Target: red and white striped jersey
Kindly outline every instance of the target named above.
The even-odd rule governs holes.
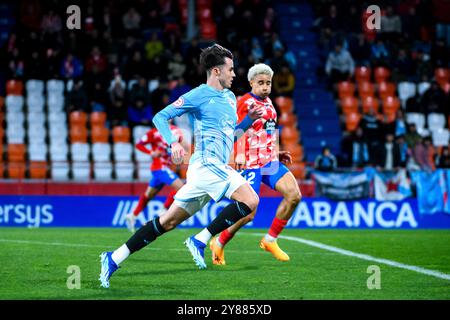
[[[154,158],[150,169],[153,171],[160,170],[164,167],[170,167],[172,164],[171,156],[168,151],[169,150],[169,146],[156,128],[153,128],[146,133],[138,142],[136,145],[137,149],[145,153],[149,154],[154,151],[159,151],[162,155]],[[181,142],[183,137],[181,129],[171,124],[170,128],[173,135],[179,137],[179,142]],[[145,145],[150,145],[149,149],[146,148]]]
[[[245,139],[245,149],[246,169],[253,169],[260,168],[272,161],[278,160],[276,151],[277,135],[276,130],[277,118],[277,114],[270,98],[268,97],[262,100],[251,93],[247,93],[238,100],[237,108],[238,116],[238,123],[242,121],[248,113],[249,107],[254,103],[264,106],[264,112],[263,117],[254,121],[251,127],[246,132],[243,138]],[[237,154],[241,151],[237,150]]]

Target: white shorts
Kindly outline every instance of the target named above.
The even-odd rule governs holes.
[[[218,203],[224,197],[230,199],[232,194],[241,186],[247,182],[243,176],[226,164],[216,164],[208,163],[204,164],[195,162],[189,165],[186,177],[186,184],[176,193],[174,202],[177,206],[182,208],[192,215],[198,211],[212,199]]]

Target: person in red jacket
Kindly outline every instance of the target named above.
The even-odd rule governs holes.
[[[164,204],[164,208],[168,209],[174,200],[174,196],[178,190],[182,187],[184,183],[177,174],[170,169],[172,165],[171,155],[168,151],[169,147],[159,132],[154,128],[148,131],[135,145],[136,149],[151,156],[153,160],[150,168],[152,175],[147,188],[145,192],[140,196],[138,204],[132,213],[126,214],[126,224],[128,229],[134,233],[135,231],[136,218],[143,210],[147,205],[150,200],[154,198],[163,187],[165,185],[171,186],[174,190],[170,192]],[[185,144],[183,140],[183,135],[181,129],[171,124],[171,130],[174,135],[179,137],[179,141]]]

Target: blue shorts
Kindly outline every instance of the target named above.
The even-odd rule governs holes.
[[[261,183],[265,184],[274,190],[277,182],[290,170],[283,164],[278,161],[273,161],[258,169],[248,169],[244,170],[241,174],[248,182],[257,194],[259,194]]]
[[[152,177],[149,182],[149,186],[153,188],[160,189],[165,185],[171,185],[175,180],[179,179],[178,175],[171,170],[167,168],[162,168],[164,169],[152,171]]]

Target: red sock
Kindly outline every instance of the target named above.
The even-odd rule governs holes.
[[[174,190],[170,192],[166,199],[165,204],[164,202],[164,207],[167,209],[169,209],[174,200],[174,197],[177,192],[177,191]]]
[[[288,221],[289,220],[282,220],[278,218],[275,217],[273,220],[272,224],[268,232],[269,235],[275,238],[277,238],[286,225]]]
[[[234,234],[233,234],[227,231],[229,230],[226,230],[222,231],[218,239],[219,242],[224,246],[233,238]]]
[[[138,206],[137,204],[137,206],[133,212],[134,217],[135,216],[138,216],[143,209],[145,208],[148,203],[150,199],[144,194],[139,198]]]

